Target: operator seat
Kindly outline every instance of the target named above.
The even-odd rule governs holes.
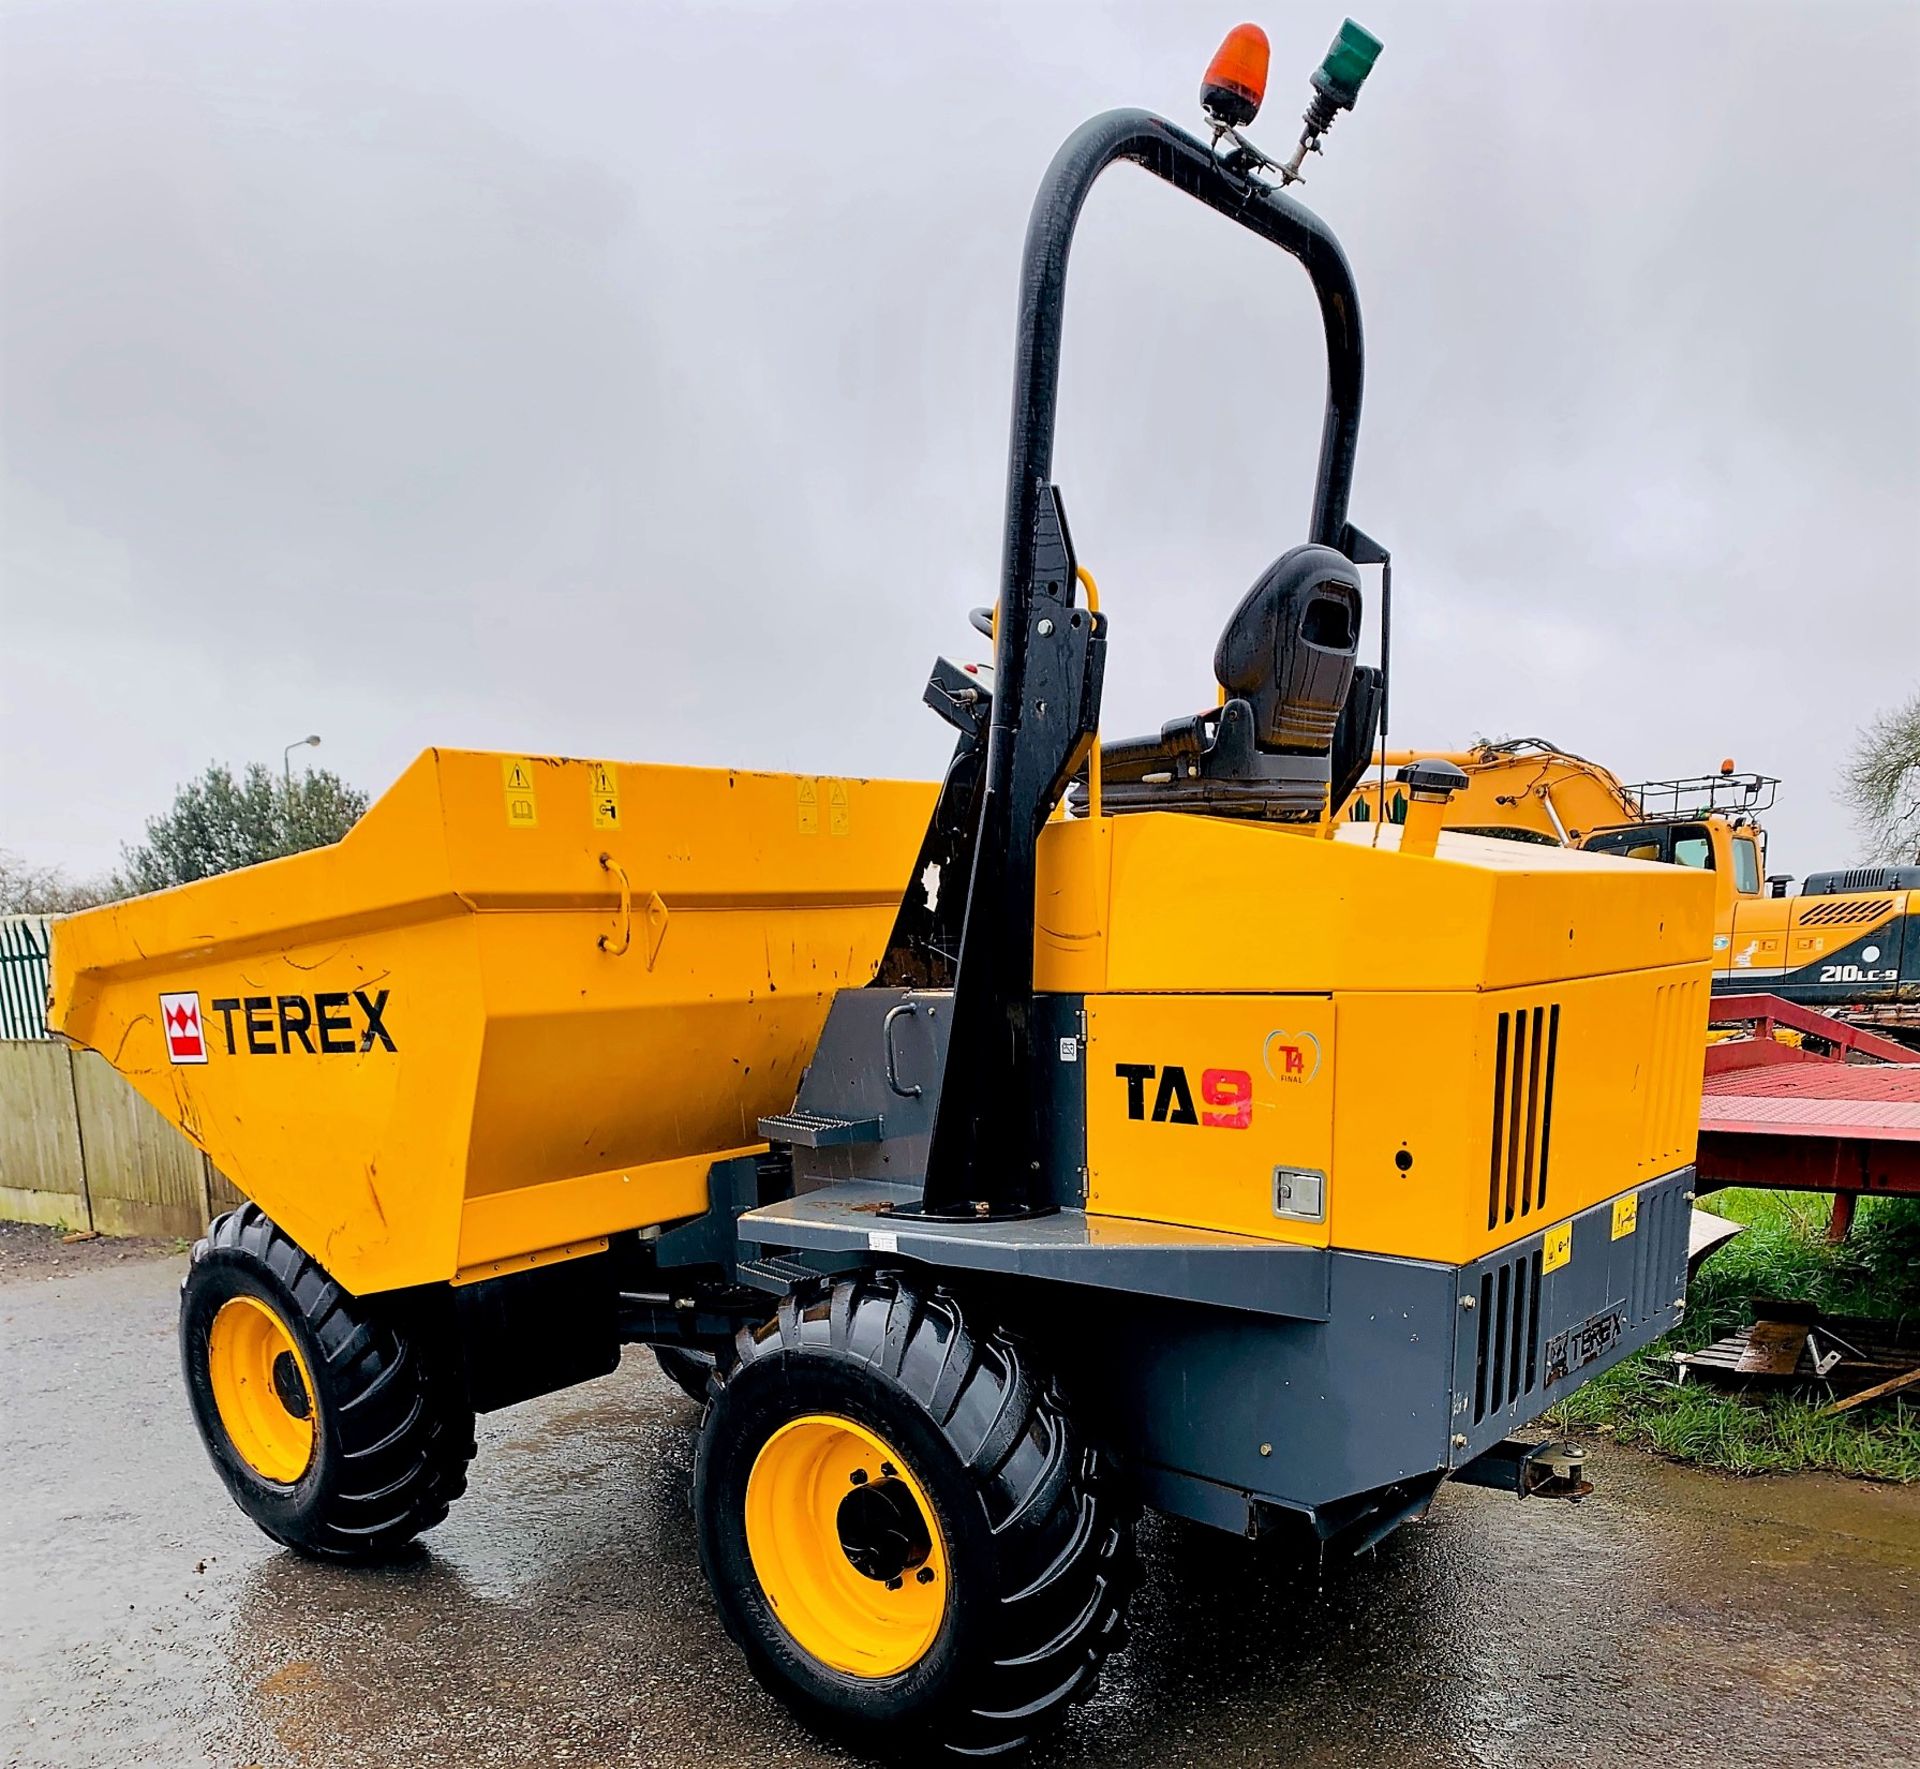
[[[1263,573],[1229,619],[1214,653],[1214,671],[1224,693],[1219,707],[1169,722],[1157,737],[1119,740],[1101,746],[1103,810],[1181,810],[1279,820],[1314,818],[1327,803],[1342,803],[1366,768],[1379,718],[1380,672],[1355,664],[1363,611],[1359,570],[1340,551],[1310,543],[1288,550]],[[1076,781],[1075,808],[1085,812],[1085,772]]]

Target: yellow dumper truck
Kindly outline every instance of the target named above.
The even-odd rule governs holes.
[[[925,697],[957,734],[943,780],[924,784],[439,751],[422,756],[339,845],[64,920],[54,943],[56,1026],[107,1058],[246,1194],[196,1248],[181,1294],[182,1361],[199,1429],[237,1504],[273,1537],[311,1554],[377,1557],[439,1522],[463,1489],[475,1414],[610,1372],[628,1344],[651,1345],[702,1400],[693,1500],[713,1600],[756,1675],[803,1716],[866,1747],[998,1753],[1054,1723],[1122,1641],[1139,1505],[1253,1536],[1289,1528],[1330,1546],[1365,1546],[1426,1509],[1450,1477],[1540,1496],[1587,1491],[1577,1454],[1521,1431],[1592,1375],[1666,1331],[1682,1309],[1712,900],[1710,880],[1676,869],[1439,831],[1458,770],[1415,764],[1404,826],[1335,819],[1376,737],[1381,676],[1358,662],[1363,567],[1386,556],[1347,516],[1363,370],[1358,296],[1338,242],[1243,133],[1265,80],[1266,40],[1243,26],[1208,73],[1209,141],[1140,110],[1099,115],[1068,139],[1043,182],[1025,246],[1003,565],[991,663],[938,662]],[[1234,607],[1214,655],[1220,705],[1153,738],[1103,743],[1097,729],[1108,624],[1071,538],[1051,462],[1067,250],[1089,186],[1127,160],[1292,256],[1308,271],[1323,322],[1329,389],[1307,532]],[[1379,45],[1349,23],[1316,76],[1303,154],[1350,103]]]

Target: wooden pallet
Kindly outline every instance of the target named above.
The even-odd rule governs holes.
[[[1821,1316],[1811,1322],[1780,1322],[1763,1318],[1755,1328],[1744,1327],[1699,1351],[1673,1353],[1670,1357],[1682,1380],[1694,1375],[1723,1387],[1781,1389],[1815,1383],[1836,1398],[1849,1397],[1886,1384],[1920,1368],[1920,1321],[1894,1321],[1856,1317]],[[1793,1362],[1787,1363],[1778,1355],[1784,1340],[1781,1327],[1803,1327]],[[1841,1355],[1822,1373],[1816,1361],[1836,1352]]]

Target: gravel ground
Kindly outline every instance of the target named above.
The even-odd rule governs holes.
[[[0,1283],[100,1269],[133,1261],[175,1256],[184,1250],[184,1244],[171,1239],[115,1238],[0,1220]]]

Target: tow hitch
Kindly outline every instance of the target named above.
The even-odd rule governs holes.
[[[1451,1473],[1454,1481],[1512,1492],[1521,1499],[1538,1496],[1579,1502],[1594,1490],[1591,1482],[1584,1478],[1585,1450],[1578,1445],[1557,1440],[1533,1443],[1520,1439],[1506,1439]]]

